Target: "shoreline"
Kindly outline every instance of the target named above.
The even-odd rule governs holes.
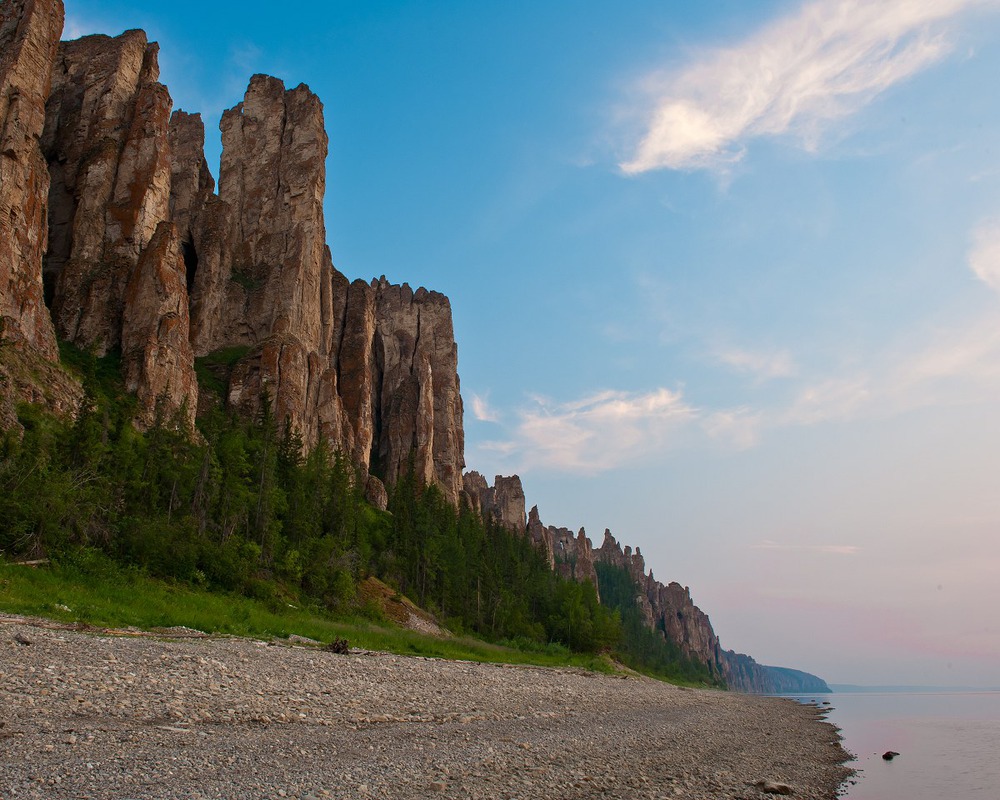
[[[787,699],[679,687],[638,676],[610,676],[573,669],[484,664],[367,652],[338,655],[307,646],[277,646],[248,639],[189,636],[169,639],[98,634],[35,626],[7,617],[0,632],[0,798],[353,798],[357,797],[552,798],[765,798],[760,782],[787,784],[798,798],[833,798],[850,772],[837,730],[819,709]]]

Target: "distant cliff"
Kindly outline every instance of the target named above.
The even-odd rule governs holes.
[[[535,542],[554,572],[600,589],[596,564],[604,561],[629,572],[645,623],[730,687],[749,691],[785,691],[814,677],[764,666],[721,648],[709,620],[680,584],[656,582],[638,550],[620,547],[609,531],[597,550],[584,532],[543,525],[536,506],[528,514],[519,477],[497,477],[492,487],[479,472],[465,472],[463,413],[450,302],[443,294],[378,280],[349,280],[332,265],[323,212],[328,144],[322,102],[303,84],[289,90],[273,76],[253,75],[242,101],[221,116],[222,156],[218,188],[206,161],[201,116],[174,109],[168,88],[159,82],[158,47],[139,30],[59,42],[65,14],[60,0],[4,0],[0,10],[0,428],[15,427],[17,401],[38,402],[58,414],[74,415],[84,400],[80,385],[59,367],[59,339],[95,353],[120,352],[124,385],[137,399],[135,422],[141,429],[163,419],[192,432],[199,406],[217,399],[231,409],[254,415],[266,401],[279,421],[297,431],[308,449],[321,440],[350,457],[360,472],[369,501],[385,509],[388,487],[410,470],[421,484],[435,484],[453,506],[466,502],[475,512]],[[221,398],[200,397],[195,361],[230,354]]]
[[[465,477],[465,498],[477,511],[516,532],[524,532],[545,554],[552,569],[569,578],[592,582],[600,595],[601,589],[597,564],[603,563],[621,569],[628,574],[635,588],[635,603],[645,626],[676,645],[684,656],[707,669],[709,675],[737,691],[771,694],[830,691],[822,679],[798,670],[760,665],[750,656],[723,649],[708,617],[692,600],[689,589],[675,582],[664,584],[655,579],[651,569],[647,574],[644,557],[639,549],[620,545],[609,530],[605,530],[602,545],[596,549],[583,528],[576,535],[570,529],[544,525],[536,505],[525,518],[526,501],[520,477],[497,476],[491,487],[480,473],[470,472]]]

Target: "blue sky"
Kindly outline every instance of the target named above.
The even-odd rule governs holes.
[[[311,87],[324,101],[329,134],[327,228],[335,263],[349,277],[385,276],[445,292],[453,303],[465,402],[468,466],[489,476],[517,472],[546,523],[585,529],[598,545],[606,526],[623,542],[639,545],[658,578],[688,585],[727,646],[838,682],[1000,684],[1000,210],[1000,1],[918,0],[779,2],[369,2],[274,4],[69,0],[66,36],[142,27],[161,44],[162,77],[179,108],[202,113],[210,129],[209,158],[218,163],[218,115],[240,100],[251,73],[264,72]]]

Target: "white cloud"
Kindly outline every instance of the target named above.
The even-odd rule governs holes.
[[[777,420],[779,424],[806,425],[852,417],[872,399],[872,392],[867,379],[862,377],[829,378],[804,387],[785,411],[779,414]]]
[[[489,405],[488,397],[483,397],[477,394],[473,394],[471,399],[474,418],[480,421],[497,423],[499,421],[499,416],[495,410]]]
[[[786,350],[775,352],[756,352],[735,348],[715,353],[715,359],[739,372],[752,375],[759,379],[768,379],[792,376],[796,369],[790,353]]]
[[[739,409],[719,411],[709,414],[702,424],[703,429],[711,438],[728,442],[741,450],[749,449],[759,443],[764,414],[745,408]]]
[[[661,388],[647,393],[605,391],[566,403],[555,403],[544,398],[535,398],[535,406],[521,411],[513,443],[490,443],[489,449],[515,451],[522,461],[521,468],[542,467],[574,472],[593,474],[634,462],[661,450],[672,435],[697,418],[698,411],[686,403],[680,393]]]
[[[1000,292],[1000,219],[995,219],[983,223],[974,231],[972,244],[968,256],[969,265],[975,275],[988,286],[995,291]]]
[[[746,140],[759,136],[795,134],[811,149],[830,122],[854,114],[883,91],[943,59],[953,49],[945,37],[947,21],[972,8],[998,5],[995,0],[821,0],[804,5],[797,14],[775,21],[750,38],[734,46],[709,52],[681,71],[648,79],[653,109],[647,116],[646,131],[631,158],[620,166],[625,173],[634,174],[660,168],[683,169],[722,168],[742,158]]]
[[[836,545],[832,544],[820,545],[806,545],[779,543],[772,540],[765,540],[756,544],[751,545],[752,549],[773,551],[794,552],[808,552],[820,554],[841,555],[847,556],[854,555],[860,552],[861,548],[855,545]]]
[[[651,459],[693,444],[700,436],[741,451],[757,446],[769,431],[860,419],[887,418],[919,408],[956,406],[1000,399],[1000,314],[991,313],[959,330],[928,330],[920,341],[908,340],[903,348],[890,348],[869,357],[866,369],[803,380],[785,400],[758,407],[748,405],[714,408],[693,405],[679,392],[661,388],[651,392],[606,391],[562,403],[535,396],[532,405],[513,414],[518,421],[505,439],[480,443],[479,450],[496,460],[495,469],[522,472],[534,469],[585,474],[597,474]],[[478,398],[473,396],[473,414],[495,413],[491,409],[478,407]]]
[[[832,421],[848,421],[859,418],[889,417],[920,408],[956,406],[1000,400],[1000,315],[993,311],[976,319],[924,331],[919,337],[911,333],[904,343],[870,356],[866,369],[852,374],[847,372],[812,382],[800,388],[790,403],[783,409],[775,409],[765,414],[762,423],[763,428],[821,424]]]

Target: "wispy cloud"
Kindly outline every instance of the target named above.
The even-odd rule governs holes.
[[[817,545],[809,545],[782,543],[771,540],[765,540],[756,544],[750,545],[752,549],[761,550],[806,553],[810,553],[849,556],[855,555],[861,551],[861,547],[854,545],[831,544]]]
[[[736,409],[717,411],[707,415],[702,424],[703,430],[713,439],[729,443],[741,450],[749,449],[759,443],[765,416],[761,413],[746,407]]]
[[[99,31],[91,26],[77,16],[67,13],[65,19],[62,35],[62,40],[74,40]]]
[[[994,0],[822,0],[804,5],[798,13],[771,23],[752,37],[736,45],[704,53],[683,70],[647,78],[649,112],[644,133],[631,158],[620,166],[625,173],[634,174],[660,168],[679,169],[722,168],[741,159],[748,139],[792,133],[813,149],[829,123],[857,112],[881,92],[942,60],[953,49],[947,37],[947,22],[972,8],[998,5]]]
[[[739,348],[732,348],[718,351],[714,355],[716,360],[740,373],[747,374],[761,380],[774,378],[789,377],[795,373],[795,366],[790,353],[786,350],[771,352],[752,351]]]
[[[663,449],[670,437],[698,417],[698,412],[683,399],[681,393],[661,388],[647,393],[603,391],[572,402],[556,403],[546,398],[536,397],[532,406],[521,411],[512,441],[486,443],[485,448],[495,452],[515,454],[520,460],[519,469],[537,467],[589,474],[593,474],[634,462]]]
[[[973,232],[972,243],[968,256],[968,263],[974,274],[994,291],[1000,293],[1000,217],[983,223]]]
[[[713,361],[758,378],[789,378],[769,392],[763,404],[747,403],[745,398],[727,407],[696,403],[677,391],[662,388],[643,393],[607,390],[562,403],[543,397],[533,398],[530,406],[503,415],[514,422],[503,439],[479,444],[479,448],[504,462],[502,468],[525,472],[534,469],[594,474],[657,458],[697,442],[699,437],[741,450],[756,446],[771,432],[789,428],[892,417],[921,408],[954,407],[1000,399],[1000,308],[994,307],[974,317],[965,317],[907,332],[897,343],[886,343],[867,354],[853,353],[850,361],[821,374],[797,364],[789,352],[733,348],[707,352]],[[1000,293],[1000,223],[1000,219],[983,222],[971,235],[967,266],[989,288]],[[501,415],[482,397],[472,395],[472,410],[477,419],[501,423]]]
[[[473,414],[476,419],[480,421],[496,423],[499,422],[499,415],[490,405],[488,401],[488,396],[484,397],[474,393],[471,398]]]
[[[258,69],[264,54],[262,49],[254,43],[249,41],[234,42],[230,47],[229,52],[229,62],[237,71],[249,74]]]
[[[866,376],[831,378],[807,385],[799,391],[789,406],[775,415],[773,422],[779,425],[808,425],[852,417],[867,405],[873,397],[873,391]]]

